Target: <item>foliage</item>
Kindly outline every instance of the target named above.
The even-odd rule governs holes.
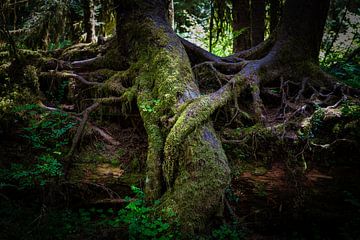
[[[62,176],[62,165],[60,161],[64,154],[65,148],[68,143],[68,131],[75,126],[75,123],[71,121],[67,114],[57,111],[50,112],[42,109],[38,106],[33,104],[18,107],[14,110],[18,115],[19,118],[28,121],[28,126],[23,129],[23,133],[21,136],[31,144],[30,150],[35,155],[20,163],[11,163],[10,168],[1,170],[0,176],[4,182],[14,183],[20,188],[29,188],[37,186],[43,186],[52,181]]]
[[[175,1],[174,3],[176,11],[175,12],[176,32],[183,37],[200,46],[206,49],[210,49],[215,54],[222,56],[226,56],[232,54],[233,36],[231,25],[231,12],[230,14],[231,4],[227,1],[215,1],[213,7],[211,1],[195,0],[197,1]],[[212,46],[210,47],[210,22],[211,8],[214,7],[214,21],[215,25],[212,31]]]
[[[26,133],[22,136],[29,140],[32,145],[34,149],[40,149],[50,153],[54,153],[58,155],[64,146],[68,144],[68,139],[64,137],[72,127],[74,127],[75,123],[71,121],[68,114],[63,112],[57,111],[49,111],[41,109],[38,105],[26,105],[17,108],[14,110],[24,117],[30,117],[29,126],[23,129]]]
[[[174,239],[177,235],[176,228],[177,226],[175,218],[175,214],[170,210],[162,210],[164,217],[158,216],[156,210],[160,202],[156,201],[153,207],[149,206],[146,206],[145,198],[145,194],[138,188],[132,185],[131,189],[136,195],[136,199],[127,198],[128,204],[125,208],[120,210],[117,217],[109,222],[109,224],[115,227],[118,227],[120,223],[126,224],[128,226],[129,238],[132,239]],[[169,223],[165,218],[166,219],[170,219]]]
[[[175,13],[176,31],[181,34],[185,34],[185,38],[189,36],[187,35],[192,33],[194,29],[195,31],[194,26],[202,27],[207,32],[208,21],[208,17],[210,14],[210,1],[198,0],[192,1],[188,0],[182,1],[184,0],[174,0],[174,8],[176,9]]]
[[[51,51],[56,49],[60,49],[68,47],[72,45],[72,42],[69,40],[64,40],[62,41],[61,41],[57,43],[51,42],[49,45],[48,50]]]
[[[333,52],[335,53],[329,53],[330,57],[327,58],[327,60],[322,62],[322,67],[328,72],[333,75],[337,77],[341,80],[346,84],[352,87],[356,88],[360,88],[360,66],[359,62],[352,61],[348,61],[347,59],[342,58],[340,53]]]
[[[357,33],[360,26],[360,10],[355,6],[358,6],[359,2],[358,0],[352,1],[347,1],[333,0],[331,4],[327,22],[326,23],[322,46],[320,54],[321,65],[324,70],[337,77],[345,83],[354,88],[360,88],[360,64],[359,54],[356,52],[360,46],[360,35]]]
[[[158,99],[153,99],[147,102],[149,103],[145,104],[145,103],[140,105],[140,108],[142,111],[152,113],[150,112],[155,112],[155,109],[158,104],[159,106],[160,100]]]
[[[212,45],[212,53],[219,56],[228,56],[232,54],[233,52],[233,40],[235,35],[230,28],[229,30],[224,30],[223,36],[219,37]],[[209,37],[208,35],[206,39],[206,44],[209,40]],[[209,45],[208,43],[207,46]]]
[[[349,117],[355,119],[360,119],[360,105],[350,102],[345,102],[345,103],[341,109],[342,114],[347,117]]]
[[[230,225],[228,224],[224,224],[219,227],[219,228],[212,231],[212,236],[214,239],[221,240],[236,240],[245,239],[246,235],[245,232],[239,231],[236,228],[234,224]]]

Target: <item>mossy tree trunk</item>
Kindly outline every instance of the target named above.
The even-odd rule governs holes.
[[[291,0],[286,1],[284,18],[272,49],[262,59],[250,61],[238,60],[237,56],[222,59],[195,47],[189,48],[189,43],[181,42],[171,28],[168,17],[168,0],[144,0],[128,1],[124,0],[117,4],[117,30],[119,53],[124,59],[128,59],[129,72],[133,72],[131,89],[135,90],[137,103],[148,137],[148,144],[146,192],[150,199],[162,198],[162,207],[170,208],[179,216],[184,228],[192,231],[204,228],[211,217],[218,213],[222,206],[224,191],[230,180],[229,171],[226,155],[209,119],[212,113],[238,96],[241,92],[250,90],[253,100],[252,110],[255,121],[266,121],[262,96],[262,86],[270,81],[275,81],[283,89],[281,78],[295,76],[301,80],[304,76],[301,71],[309,71],[305,76],[318,76],[321,71],[310,66],[316,62],[329,0],[312,1],[308,0],[301,1]],[[237,72],[220,89],[207,95],[200,95],[199,87],[196,83],[188,57],[192,52],[214,62],[215,66],[223,67],[218,71]],[[264,50],[259,47],[248,52]],[[182,43],[188,48],[186,53]],[[299,88],[299,96],[303,92]],[[296,68],[301,63],[300,67]]]
[[[211,218],[222,213],[225,189],[230,182],[230,172],[226,156],[212,124],[211,115],[220,108],[231,108],[233,116],[229,124],[235,122],[240,123],[235,127],[241,127],[245,121],[270,126],[274,123],[274,115],[278,119],[283,119],[284,124],[297,113],[307,117],[313,113],[313,102],[329,105],[333,103],[336,92],[337,85],[334,79],[323,73],[319,67],[317,58],[329,0],[310,1],[287,0],[282,21],[276,35],[255,47],[224,58],[216,56],[178,37],[172,30],[168,15],[169,0],[123,0],[115,2],[117,17],[117,41],[110,42],[111,46],[103,56],[70,63],[73,69],[111,68],[116,73],[103,82],[90,82],[75,74],[66,74],[91,87],[97,87],[104,92],[105,98],[97,100],[97,104],[122,102],[123,106],[135,100],[148,137],[147,165],[145,190],[149,199],[161,199],[161,208],[170,209],[176,213],[184,230],[192,232],[204,230]],[[202,81],[199,77],[202,70],[207,68],[212,76]],[[215,73],[218,88],[211,82]],[[273,114],[266,114],[271,105]],[[116,42],[117,49],[111,45]]]
[[[250,38],[251,27],[250,24],[250,4],[249,0],[232,0],[232,2],[233,30],[235,34],[239,34],[238,36],[234,38],[233,47],[233,51],[236,52],[248,49],[249,48],[251,43]]]
[[[147,0],[139,0],[135,1],[121,1],[117,6],[117,33],[120,52],[129,62],[130,69],[136,73],[133,79],[133,86],[137,93],[137,103],[148,137],[148,144],[146,190],[147,196],[151,199],[162,199],[162,207],[174,211],[181,221],[183,228],[192,231],[204,229],[210,218],[219,213],[222,207],[224,191],[230,180],[230,173],[226,157],[221,144],[208,118],[186,111],[191,103],[199,100],[200,94],[198,87],[195,82],[188,57],[179,39],[173,31],[169,23],[167,5],[168,1],[164,0],[151,1]]]
[[[96,27],[95,8],[94,0],[83,0],[84,16],[84,26],[86,34],[86,39],[84,40],[88,43],[95,42],[96,40],[96,32],[95,34]]]

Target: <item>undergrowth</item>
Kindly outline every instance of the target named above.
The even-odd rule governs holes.
[[[45,110],[34,104],[17,106],[14,110],[18,122],[24,122],[25,126],[20,131],[20,137],[24,139],[28,144],[28,150],[27,159],[19,162],[13,162],[9,163],[9,167],[0,170],[0,188],[11,185],[21,189],[45,186],[48,183],[56,181],[63,175],[62,160],[67,150],[67,146],[69,142],[70,135],[70,131],[76,124],[67,114],[59,111],[51,111]]]

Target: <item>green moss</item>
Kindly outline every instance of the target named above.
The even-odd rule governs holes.
[[[268,169],[265,169],[267,168],[260,166],[262,167],[256,167],[253,171],[252,173],[255,175],[260,176],[265,175],[267,173]]]
[[[207,221],[209,216],[220,216],[222,211],[222,199],[225,189],[229,183],[230,179],[230,171],[227,165],[227,160],[224,152],[216,136],[209,123],[204,126],[197,129],[189,135],[184,143],[186,146],[183,161],[179,161],[178,172],[179,176],[177,177],[172,189],[164,195],[162,207],[170,209],[175,213],[184,224],[183,228],[190,232],[206,228]]]
[[[24,72],[24,81],[29,88],[32,89],[33,93],[36,94],[41,90],[39,88],[40,86],[37,72],[37,68],[33,66],[29,65],[25,67]]]
[[[100,69],[89,73],[89,81],[99,81],[96,79],[100,78],[98,77],[108,79],[118,73],[117,71],[110,69],[103,68],[105,69]]]
[[[64,50],[60,58],[69,61],[73,61],[85,59],[94,57],[97,55],[98,51],[98,47],[96,44],[92,44],[82,43],[81,44],[77,44],[70,47]]]
[[[149,198],[157,198],[161,196],[162,189],[161,168],[161,160],[163,155],[164,137],[167,135],[169,126],[166,120],[172,118],[175,114],[179,112],[177,104],[187,86],[193,79],[190,65],[186,56],[180,53],[178,49],[164,46],[172,44],[169,36],[165,29],[156,26],[152,20],[147,19],[135,24],[124,25],[127,34],[124,38],[135,39],[141,39],[141,42],[137,41],[130,41],[134,45],[129,48],[134,51],[132,68],[138,69],[133,88],[125,93],[122,98],[132,99],[136,91],[137,99],[137,105],[140,111],[148,137],[148,142],[149,146],[147,160],[147,186],[146,193]],[[159,119],[165,119],[164,123]],[[183,78],[183,82],[178,80]]]
[[[9,68],[11,64],[10,63],[6,63],[1,65],[0,66],[0,79],[5,79],[7,77],[7,73]]]
[[[161,208],[173,210],[179,217],[184,229],[191,231],[198,229],[204,229],[208,220],[221,212],[223,192],[229,182],[230,171],[227,164],[227,159],[220,143],[210,123],[206,123],[210,115],[218,105],[226,101],[227,97],[213,96],[199,97],[199,91],[194,81],[190,64],[185,52],[176,36],[150,19],[137,19],[122,24],[123,39],[129,46],[130,60],[138,71],[133,86],[137,91],[137,103],[148,137],[148,145],[146,187],[146,195],[151,199],[160,197],[163,191],[162,179],[162,170],[164,170],[164,175],[168,180],[168,190],[162,198]]]
[[[97,58],[90,66],[90,67],[99,69],[100,68],[104,68],[117,70],[121,70],[126,69],[127,63],[127,59],[122,56],[122,55],[118,53],[120,52],[116,44],[113,44],[106,52],[104,56]]]
[[[19,52],[23,58],[28,60],[31,59],[38,59],[42,57],[43,57],[42,53],[38,51],[34,51],[27,49],[20,49]]]

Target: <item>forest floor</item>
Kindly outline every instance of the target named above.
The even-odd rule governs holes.
[[[276,109],[268,110],[264,126],[247,124],[240,128],[228,128],[214,125],[221,139],[231,167],[231,184],[226,191],[225,209],[223,223],[236,227],[243,239],[360,239],[360,187],[360,169],[358,141],[353,144],[340,140],[347,138],[358,140],[359,132],[357,115],[326,121],[322,118],[314,119],[316,129],[312,129],[317,136],[305,136],[305,140],[299,138],[298,129],[286,129],[281,137],[271,131],[282,123],[276,118]],[[147,146],[147,136],[137,109],[136,113],[125,117],[116,113],[112,115],[111,108],[118,110],[119,106],[112,106],[90,114],[87,126],[73,156],[66,178],[54,183],[37,188],[16,189],[1,182],[0,203],[0,239],[67,239],[123,239],[115,234],[111,238],[104,225],[93,225],[106,210],[123,208],[126,203],[126,196],[135,197],[130,186],[136,186],[143,189],[145,181]],[[32,154],[38,154],[38,150],[31,149],[30,142],[23,138],[26,123],[16,122],[15,127],[9,127],[7,132],[0,132],[0,167],[5,169],[13,163],[31,162]],[[47,106],[57,106],[53,102],[42,101]],[[84,99],[76,99],[76,103],[70,103],[67,107],[78,104]],[[78,98],[92,98],[91,93],[87,96],[83,90],[84,95]],[[54,80],[51,84],[55,83],[60,90],[61,85]],[[61,124],[67,122],[57,116]],[[76,128],[74,126],[70,135],[74,135]],[[87,75],[87,72],[78,72],[79,75]],[[32,177],[25,175],[18,179]],[[100,216],[93,214],[94,209]],[[209,235],[214,229],[208,229]],[[342,130],[347,135],[341,136]],[[28,174],[25,170],[20,174]],[[45,125],[43,130],[49,130]]]
[[[252,160],[229,158],[232,168],[232,177],[231,186],[226,190],[227,204],[225,214],[225,221],[231,224],[235,223],[242,228],[247,239],[357,239],[360,233],[356,226],[360,223],[360,203],[357,197],[360,193],[358,185],[360,181],[360,170],[357,163],[342,164],[345,162],[336,163],[337,159],[329,159],[328,164],[321,162],[309,162],[307,168],[302,170],[303,174],[299,175],[292,168],[290,163],[279,154],[279,158],[271,157],[265,161],[261,160]],[[146,137],[140,123],[135,121],[129,125],[116,124],[104,121],[101,128],[116,140],[116,145],[110,144],[95,134],[85,135],[70,171],[68,183],[77,187],[65,187],[58,192],[67,191],[67,205],[74,209],[95,207],[105,209],[113,207],[117,208],[124,205],[122,201],[125,197],[131,195],[130,185],[135,185],[143,188],[145,179],[144,175],[147,145]],[[24,149],[13,149],[17,146],[18,136],[11,139],[1,139],[2,156],[8,158],[25,157]],[[22,205],[23,197],[10,191],[3,193],[1,202],[10,200],[18,206]],[[275,152],[279,149],[273,149],[270,142],[261,152]],[[39,193],[30,192],[25,201],[30,200]],[[236,147],[227,147],[231,157]]]
[[[360,192],[357,184],[360,180],[360,169],[351,163],[343,165],[336,164],[337,159],[329,159],[330,164],[310,162],[301,175],[296,174],[287,161],[288,160],[280,158],[269,159],[265,162],[240,160],[233,165],[231,186],[227,190],[227,200],[230,211],[226,211],[226,222],[234,222],[246,229],[247,235],[246,239],[357,239],[360,233],[355,226],[360,223],[360,207],[358,197]],[[144,175],[147,145],[141,126],[122,128],[111,125],[105,128],[118,143],[116,147],[100,141],[93,142],[91,146],[83,146],[72,171],[72,181],[83,181],[105,187],[103,193],[92,197],[92,201],[106,207],[110,199],[122,198],[126,195],[131,193],[128,187],[132,185],[144,187]],[[270,146],[266,151],[273,151]],[[115,191],[115,195],[110,192]],[[110,191],[106,191],[107,187]]]

